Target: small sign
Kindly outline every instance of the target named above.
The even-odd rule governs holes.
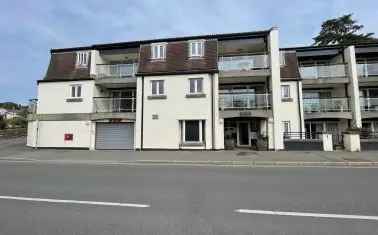
[[[64,140],[67,141],[72,141],[73,139],[73,134],[71,133],[65,133],[64,136]]]
[[[241,111],[239,114],[241,117],[250,116],[253,114],[249,111]]]
[[[153,114],[152,117],[153,121],[154,120],[160,119],[159,118],[158,114]]]

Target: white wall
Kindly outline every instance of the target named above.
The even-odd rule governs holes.
[[[95,89],[95,84],[93,80],[88,81],[47,82],[42,82],[38,84],[38,101],[37,114],[46,114],[69,113],[91,113],[93,109],[93,100]],[[81,92],[81,98],[84,100],[81,102],[67,102],[66,99],[71,98],[71,85],[75,84],[82,85]]]
[[[180,135],[179,120],[206,120],[205,134],[206,144],[205,149],[211,149],[212,145],[211,100],[211,79],[209,74],[197,74],[195,75],[179,75],[157,76],[144,77],[144,89],[143,140],[143,148],[153,148],[178,149],[181,139]],[[203,78],[203,91],[207,96],[203,98],[185,98],[189,91],[189,78],[199,78]],[[146,99],[151,94],[151,80],[164,80],[166,99]],[[152,117],[154,114],[158,115],[158,119],[153,121]],[[136,136],[141,136],[137,134]]]
[[[285,102],[281,102],[281,108],[282,112],[280,114],[280,118],[282,123],[284,121],[290,121],[291,129],[292,132],[300,132],[300,112],[298,104],[298,93],[297,82],[295,81],[281,81],[281,85],[289,85],[290,87],[290,92],[292,100],[292,101]],[[281,123],[281,130],[283,133],[283,124]]]
[[[90,148],[91,136],[90,132],[91,126],[91,121],[39,121],[38,130],[37,147],[65,147]],[[65,133],[69,134],[73,134],[73,141],[64,141],[64,135]]]

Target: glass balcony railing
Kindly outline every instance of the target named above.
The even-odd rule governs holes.
[[[378,63],[365,63],[361,64],[357,64],[357,70],[358,76],[362,77],[377,76],[378,76]]]
[[[350,111],[349,100],[350,99],[345,97],[346,98],[304,98],[303,101],[303,106],[304,112],[308,113],[315,112],[346,112]]]
[[[268,55],[264,54],[259,55],[238,56],[234,56],[220,57],[219,60],[218,67],[219,65],[219,70],[224,71],[246,71],[256,69],[262,69],[269,68],[269,64]]]
[[[300,74],[302,79],[312,79],[329,78],[342,77],[346,77],[346,72],[345,65],[343,64],[338,64],[336,65],[331,65],[311,66],[302,66],[298,69],[300,69]]]
[[[136,98],[115,98],[101,97],[97,97],[95,98],[94,99],[94,112],[97,113],[111,113],[130,112],[135,112],[136,108]]]
[[[244,93],[223,93],[219,95],[219,105],[221,110],[234,109],[269,109],[271,106],[271,95],[269,94],[264,94]]]
[[[28,113],[31,114],[35,114],[37,111],[37,107],[38,99],[30,99],[28,105]]]
[[[360,97],[360,107],[361,111],[378,111],[378,98],[372,98],[364,97]]]
[[[134,77],[137,71],[138,65],[139,64],[133,63],[131,64],[97,64],[96,66],[97,74],[97,78],[103,79],[104,78],[127,78]]]

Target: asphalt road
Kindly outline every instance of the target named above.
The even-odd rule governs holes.
[[[207,167],[151,166],[106,166],[62,164],[12,163],[2,162],[0,166],[0,234],[155,234],[169,235],[174,234],[286,234],[333,234],[378,234],[378,221],[342,218],[325,218],[278,215],[246,214],[234,212],[239,209],[286,211],[291,212],[378,216],[378,169],[303,168],[253,168]],[[21,197],[83,201],[130,203],[149,205],[145,208],[101,205],[92,205],[79,202],[75,204],[67,202],[63,203],[47,201],[30,201],[7,199],[3,197]]]

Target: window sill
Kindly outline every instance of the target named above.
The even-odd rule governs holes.
[[[151,58],[150,61],[153,62],[164,62],[167,60],[164,58]]]
[[[181,144],[180,142],[180,147],[203,147],[206,145],[202,142],[182,142]]]
[[[146,97],[148,98],[147,99],[151,100],[156,99],[167,99],[167,96],[165,95],[151,95]]]
[[[293,98],[282,98],[281,101],[284,102],[293,102]]]
[[[68,98],[67,97],[66,102],[83,102],[83,99],[81,98]]]
[[[202,93],[194,93],[192,94],[186,94],[186,98],[202,98],[206,97],[206,94]]]
[[[202,59],[205,57],[202,55],[200,56],[189,56],[189,59],[194,59],[194,60],[198,59]]]

